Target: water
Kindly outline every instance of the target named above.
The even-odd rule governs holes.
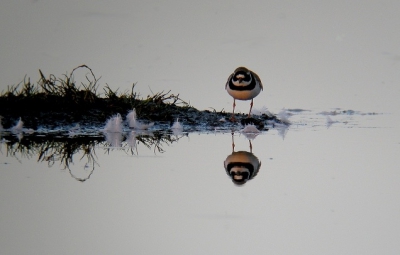
[[[338,110],[336,115],[329,111],[300,111],[290,116],[291,126],[286,129],[278,127],[262,132],[250,141],[240,132],[195,132],[178,136],[170,135],[171,141],[163,140],[158,147],[147,147],[142,143],[122,140],[118,149],[100,136],[73,155],[68,167],[62,162],[62,157],[47,154],[40,160],[39,150],[24,151],[12,155],[3,141],[1,145],[0,197],[2,202],[0,213],[1,254],[226,254],[241,254],[245,252],[255,254],[397,254],[400,250],[397,241],[400,234],[400,222],[397,217],[400,210],[399,159],[400,143],[398,119],[394,114],[377,114]],[[250,152],[262,162],[258,174],[241,186],[235,185],[225,171],[224,162],[232,153],[232,140],[236,151]],[[151,138],[143,134],[136,139]],[[327,124],[327,113],[332,122]]]

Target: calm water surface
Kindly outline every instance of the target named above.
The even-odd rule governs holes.
[[[123,141],[123,148],[108,148],[101,142],[94,147],[90,157],[82,150],[74,155],[67,169],[59,158],[38,162],[39,152],[23,151],[12,155],[4,142],[0,146],[0,254],[255,254],[400,254],[400,220],[400,156],[399,117],[394,114],[347,113],[329,116],[334,123],[327,125],[327,115],[304,111],[291,116],[292,125],[287,129],[275,127],[263,132],[250,142],[243,134],[226,132],[194,133],[178,136],[177,142],[161,144],[164,153],[139,143],[132,151]],[[259,172],[243,186],[235,185],[224,168],[225,161],[233,155],[232,140],[235,152],[242,151],[255,162],[261,161]]]

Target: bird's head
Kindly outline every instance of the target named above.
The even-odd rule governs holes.
[[[245,86],[250,84],[252,80],[252,76],[250,71],[246,68],[244,67],[240,67],[235,70],[233,75],[232,76],[232,83],[238,86]]]
[[[246,183],[250,178],[251,177],[249,169],[248,169],[244,167],[234,167],[230,170],[229,175],[230,175],[233,182],[234,183],[237,185],[242,185]]]

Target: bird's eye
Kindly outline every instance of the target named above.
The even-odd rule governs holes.
[[[250,72],[247,72],[247,75],[250,75]]]

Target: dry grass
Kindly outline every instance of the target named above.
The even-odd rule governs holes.
[[[142,99],[135,89],[136,84],[133,84],[130,90],[121,93],[116,90],[112,90],[110,86],[106,84],[103,89],[103,94],[99,93],[99,78],[96,77],[91,68],[85,65],[80,65],[72,70],[69,74],[63,75],[59,78],[52,74],[47,76],[39,69],[40,79],[36,84],[31,82],[30,78],[25,77],[22,82],[16,85],[8,86],[6,91],[0,92],[0,115],[5,117],[5,121],[22,117],[26,121],[34,122],[35,117],[41,121],[57,122],[61,125],[64,120],[67,123],[82,121],[82,120],[101,123],[111,116],[117,113],[124,114],[135,108],[138,115],[149,120],[157,121],[161,120],[166,121],[171,121],[181,113],[190,109],[195,110],[188,103],[180,98],[179,95],[172,94],[171,91],[154,93]],[[75,81],[74,76],[78,70],[85,72],[84,81],[79,83]],[[34,126],[38,123],[28,123]]]

